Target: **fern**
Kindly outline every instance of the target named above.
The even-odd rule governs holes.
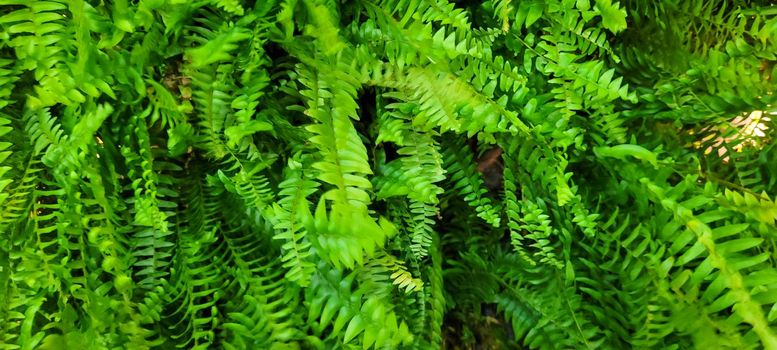
[[[10,195],[9,191],[2,191],[13,181],[5,176],[4,176],[11,168],[7,166],[1,166],[0,171],[0,190],[3,193],[0,197],[0,204],[6,201]],[[12,143],[4,141],[0,145],[0,164],[6,160],[12,154],[10,148]],[[0,137],[4,136],[12,131],[11,127],[6,124],[10,124],[10,120],[5,118],[0,119]]]
[[[311,244],[306,235],[304,224],[312,217],[306,197],[316,192],[318,183],[310,179],[310,174],[305,175],[302,171],[303,162],[307,159],[300,156],[301,160],[293,158],[289,160],[288,177],[280,185],[280,195],[285,197],[274,207],[278,221],[274,228],[280,231],[273,238],[285,241],[282,247],[286,252],[282,259],[285,267],[289,269],[286,278],[305,287],[310,283],[310,279],[313,274],[315,266],[310,259],[312,254],[310,250]]]
[[[487,193],[481,174],[477,173],[476,166],[471,153],[462,142],[457,142],[446,146],[447,154],[443,152],[443,157],[446,163],[444,166],[449,174],[449,179],[454,190],[460,192],[465,201],[472,207],[474,207],[479,216],[488,223],[495,227],[499,226],[501,219],[496,208],[491,204],[491,199],[484,195]]]
[[[411,339],[407,325],[402,322],[398,322],[396,314],[390,309],[385,309],[389,304],[375,296],[369,296],[358,290],[354,292],[351,288],[355,275],[343,276],[343,272],[336,270],[321,271],[316,283],[311,286],[310,292],[319,294],[318,303],[311,306],[308,321],[320,320],[316,328],[320,330],[331,324],[333,334],[337,334],[344,329],[342,342],[347,343],[357,337],[360,338],[365,347],[372,347],[396,346]],[[375,328],[371,325],[380,325]]]
[[[238,0],[166,1],[0,0],[0,349],[441,349],[669,348],[777,349],[777,275],[772,251],[777,243],[774,76],[777,72],[777,9],[766,1],[525,0],[277,0],[253,2]]]

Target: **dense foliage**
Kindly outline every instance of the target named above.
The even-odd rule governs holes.
[[[777,348],[777,231],[775,122],[768,118],[775,100],[772,78],[777,71],[777,7],[767,1],[723,0],[451,0],[0,0],[0,349],[206,349],[453,349],[479,346],[486,349]]]

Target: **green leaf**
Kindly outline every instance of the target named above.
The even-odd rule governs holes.
[[[237,125],[229,127],[225,130],[225,134],[228,140],[228,145],[231,147],[235,147],[239,143],[242,138],[253,134],[259,132],[266,131],[270,131],[274,129],[271,123],[261,121],[251,120],[251,121]]]
[[[598,11],[602,18],[602,24],[605,28],[614,33],[617,33],[626,29],[627,27],[626,18],[627,14],[625,9],[621,8],[619,2],[613,3],[609,0],[596,0],[595,9]]]
[[[189,123],[182,123],[177,125],[173,128],[168,130],[168,138],[167,145],[169,154],[174,157],[184,154],[192,144],[194,140],[194,128]]]
[[[638,159],[646,161],[655,167],[658,166],[657,156],[652,152],[641,146],[630,144],[622,144],[610,147],[606,146],[595,147],[594,152],[599,158],[610,157],[621,159],[625,159],[630,156]]]

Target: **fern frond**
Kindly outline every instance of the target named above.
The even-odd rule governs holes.
[[[18,79],[18,72],[16,72],[16,67],[13,63],[14,61],[4,58],[0,58],[0,85],[4,87],[0,92],[0,108],[4,108],[15,101],[9,99],[13,91],[14,84]]]
[[[213,3],[217,6],[222,8],[226,11],[230,13],[238,16],[242,16],[244,14],[244,10],[239,0],[214,0]]]
[[[469,19],[465,10],[455,8],[455,4],[449,2],[445,0],[416,0],[404,2],[393,0],[380,1],[380,6],[387,9],[391,9],[391,15],[397,15],[405,21],[408,18],[417,18],[424,22],[438,22],[444,25],[450,25],[455,28],[466,29],[470,28]]]
[[[379,254],[372,262],[372,264],[364,267],[370,270],[371,273],[382,273],[389,274],[389,277],[397,288],[407,294],[414,292],[422,291],[424,287],[423,281],[413,276],[402,261],[389,254]]]
[[[379,188],[378,197],[383,198],[400,195],[405,196],[409,199],[410,203],[406,219],[411,228],[410,232],[412,243],[411,248],[417,259],[425,257],[431,241],[432,226],[435,224],[433,218],[437,213],[438,196],[444,192],[436,183],[444,179],[444,171],[442,167],[442,158],[438,150],[438,146],[433,138],[418,131],[409,125],[409,118],[402,118],[403,112],[385,112],[383,119],[388,119],[400,121],[397,137],[392,137],[397,145],[402,146],[397,151],[401,158],[387,164],[383,167],[384,177],[378,182]],[[400,108],[401,104],[397,104],[391,108]],[[394,119],[392,115],[399,116]],[[388,186],[393,183],[397,185]]]
[[[272,124],[256,113],[261,99],[265,93],[265,89],[270,82],[270,78],[264,66],[269,63],[263,46],[266,40],[262,35],[265,24],[257,24],[248,50],[238,57],[241,63],[243,71],[240,77],[241,86],[238,95],[231,103],[231,108],[236,109],[235,116],[235,125],[226,125],[225,132],[228,146],[242,152],[250,148],[254,148],[253,143],[246,137],[258,132],[272,130]]]
[[[777,221],[777,204],[764,193],[759,195],[747,192],[741,193],[725,189],[723,194],[718,197],[718,201],[723,205],[742,213],[761,223],[771,226],[775,225]]]
[[[428,321],[429,329],[428,336],[431,346],[434,347],[442,343],[442,330],[444,314],[446,309],[443,287],[442,253],[439,248],[439,236],[433,234],[431,248],[429,253],[432,264],[428,266],[427,273],[429,281],[425,294],[428,290],[430,309],[428,316]]]
[[[563,268],[564,264],[559,259],[555,253],[558,249],[556,245],[558,241],[554,244],[553,236],[557,237],[561,234],[550,225],[549,215],[543,214],[541,207],[530,201],[520,201],[519,205],[521,217],[518,222],[521,230],[517,235],[524,235],[523,239],[529,240],[533,243],[527,245],[535,249],[534,255],[537,255],[538,262],[551,265],[558,269]],[[513,236],[513,242],[521,239]]]
[[[342,41],[339,35],[339,29],[335,26],[337,13],[329,9],[327,1],[315,0],[303,0],[312,19],[313,25],[305,28],[307,34],[314,36],[317,40],[320,52],[326,55],[331,55],[346,47],[346,43]]]
[[[2,205],[8,198],[11,194],[4,190],[13,181],[4,175],[12,168],[3,164],[12,154],[10,149],[12,144],[6,141],[6,135],[12,131],[12,128],[7,125],[11,123],[10,119],[5,118],[0,114],[0,205]],[[0,218],[4,218],[6,215],[0,215]]]
[[[707,257],[694,274],[689,275],[688,283],[698,289],[704,275],[713,275],[713,281],[700,297],[709,304],[707,312],[715,312],[731,307],[734,313],[738,315],[741,321],[750,325],[765,348],[777,348],[777,337],[771,329],[761,306],[763,302],[774,302],[770,299],[762,300],[743,287],[749,283],[760,283],[762,280],[745,275],[739,271],[761,263],[767,256],[751,255],[741,255],[742,252],[760,245],[763,239],[757,238],[740,238],[721,241],[726,237],[742,231],[745,227],[739,226],[724,226],[714,229],[695,215],[687,206],[700,202],[691,201],[686,204],[678,203],[671,194],[667,194],[663,189],[647,179],[642,180],[655,199],[663,207],[673,213],[677,221],[687,228],[674,246],[688,242],[687,236],[697,242],[675,261],[675,266],[686,264],[706,252]]]
[[[366,213],[362,213],[335,205],[327,212],[326,203],[322,198],[319,202],[313,218],[306,224],[308,233],[313,235],[312,243],[319,255],[336,266],[343,266],[350,269],[363,264],[365,256],[370,257],[374,255],[377,248],[383,246],[387,237],[394,234],[395,229],[391,223],[385,220],[381,219],[380,225]]]
[[[66,28],[67,24],[62,15],[68,6],[61,2],[52,1],[38,4],[24,3],[24,8],[16,8],[0,17],[0,24],[16,33],[13,37],[6,40],[7,44],[15,49],[17,58],[21,60],[19,65],[22,69],[33,71],[38,83],[35,95],[30,96],[29,101],[30,107],[35,109],[60,103],[69,104],[85,102],[85,96],[76,89],[76,82],[66,65],[67,54],[62,46],[53,44],[59,41],[69,41]],[[8,6],[14,3],[2,4]]]
[[[256,1],[230,0],[0,0],[0,349],[437,349],[441,348],[538,349],[716,348],[777,350],[777,270],[773,248],[777,245],[775,79],[777,72],[777,10],[765,1],[723,0],[278,0]]]
[[[354,100],[358,83],[354,79],[343,72],[333,71],[328,74],[321,72],[308,72],[302,67],[298,67],[301,82],[309,89],[301,93],[309,99],[306,113],[312,117],[317,123],[306,128],[315,135],[310,140],[319,147],[323,159],[312,166],[320,171],[318,179],[335,187],[335,189],[328,191],[324,196],[332,199],[338,206],[350,206],[357,210],[364,210],[369,202],[369,196],[366,191],[371,188],[371,183],[362,176],[373,173],[367,161],[366,149],[350,119],[358,119],[356,112],[357,106]]]
[[[226,347],[240,349],[243,345],[254,344],[258,346],[263,344],[271,348],[297,347],[304,336],[302,329],[302,318],[299,314],[300,301],[300,292],[297,286],[285,279],[285,269],[281,268],[282,262],[271,255],[279,253],[268,244],[270,236],[266,234],[262,237],[253,237],[245,234],[250,225],[242,229],[242,235],[254,239],[241,245],[232,232],[225,235],[237,261],[239,270],[232,272],[239,278],[247,278],[244,285],[242,282],[236,294],[241,295],[239,299],[227,303],[225,311],[227,315],[224,327],[227,331]],[[272,227],[265,225],[259,229],[267,233]],[[244,267],[249,271],[241,271]]]
[[[310,259],[312,252],[310,251],[311,245],[304,225],[312,216],[307,198],[317,191],[318,183],[311,179],[311,174],[303,172],[303,166],[308,165],[305,157],[295,157],[290,160],[286,179],[279,185],[281,198],[274,208],[278,223],[273,226],[278,231],[273,238],[284,241],[282,248],[285,252],[282,257],[283,265],[288,271],[286,278],[297,283],[304,288],[309,285],[310,279],[314,272],[315,266]]]
[[[389,304],[374,296],[366,295],[358,290],[353,291],[352,286],[355,274],[344,275],[342,271],[334,269],[320,271],[313,280],[309,293],[315,293],[317,304],[311,305],[308,317],[308,323],[318,319],[317,333],[323,331],[326,327],[331,325],[331,334],[338,338],[342,337],[342,341],[347,344],[357,338],[363,348],[379,348],[387,346],[395,347],[408,342],[412,339],[406,324],[398,320],[396,314],[389,308]]]
[[[131,145],[134,138],[138,148],[137,154],[132,152],[129,147],[123,149],[122,154],[125,158],[127,164],[131,166],[128,176],[132,181],[131,188],[134,194],[133,199],[130,203],[133,209],[134,219],[133,223],[137,228],[132,236],[132,254],[136,259],[134,266],[139,270],[135,273],[140,276],[146,276],[138,284],[147,289],[152,289],[159,285],[160,281],[168,275],[167,268],[171,255],[170,250],[174,244],[169,241],[172,234],[167,220],[168,214],[163,211],[160,199],[166,194],[160,185],[160,180],[155,165],[160,166],[154,160],[147,127],[144,118],[135,116],[125,137]]]
[[[448,181],[453,185],[453,189],[459,193],[469,205],[475,209],[479,217],[494,227],[499,227],[501,219],[498,210],[492,203],[491,199],[486,196],[487,190],[484,186],[484,182],[481,174],[477,172],[473,154],[461,140],[457,140],[446,144],[443,153],[444,167],[449,175]]]

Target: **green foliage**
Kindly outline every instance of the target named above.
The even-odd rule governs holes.
[[[777,349],[777,170],[774,77],[777,72],[777,7],[767,1],[525,0],[452,1],[444,0],[139,0],[0,0],[0,349],[471,349],[476,348],[601,349],[652,348]]]

